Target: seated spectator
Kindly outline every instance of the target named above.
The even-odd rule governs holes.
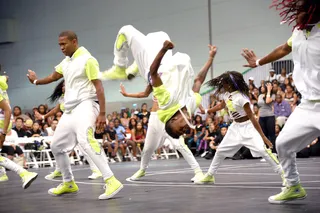
[[[134,142],[142,148],[143,144],[144,144],[146,135],[146,131],[143,127],[143,126],[142,122],[138,122],[136,128],[132,129],[131,132],[131,137],[133,142]]]
[[[257,121],[259,121],[260,116],[260,112],[258,104],[254,104],[253,109],[254,115]]]
[[[57,119],[53,119],[52,124],[51,122],[51,127],[46,128],[46,130],[48,134],[48,136],[53,136],[55,131],[58,124],[58,120]]]
[[[210,148],[208,153],[206,154],[205,158],[209,160],[213,158],[219,145],[223,139],[227,132],[228,128],[226,125],[221,127],[220,132],[213,140],[210,140],[209,145]]]
[[[275,133],[276,137],[278,137],[280,133],[282,128],[281,127],[279,124],[276,124],[275,129]]]
[[[27,137],[39,137],[43,136],[42,132],[41,132],[39,123],[35,122],[34,124],[33,122],[32,128],[28,130],[27,129],[26,135],[27,133]]]
[[[131,118],[129,121],[129,131],[131,134],[131,130],[135,128],[136,128],[137,122],[138,121],[134,118]]]
[[[112,121],[112,117],[111,114],[108,114],[106,118],[106,124],[109,125],[109,121],[110,123]]]
[[[106,132],[106,138],[103,142],[103,148],[104,148],[106,153],[109,157],[110,158],[110,162],[112,163],[116,162],[115,159],[116,155],[118,151],[119,142],[118,141],[118,137],[116,132],[114,128],[114,122],[112,121],[109,122],[109,127]],[[107,149],[107,153],[106,151]]]
[[[288,102],[284,100],[282,100],[282,96],[278,94],[277,96],[276,94],[276,100],[274,104],[274,113],[276,117],[276,123],[280,125],[281,128],[283,126],[290,115],[291,113],[291,108]]]
[[[277,76],[277,80],[280,84],[284,84],[285,79],[287,78],[286,69],[284,68],[282,68],[281,73]]]
[[[277,94],[282,95],[284,95],[284,93],[279,85],[279,83],[278,82],[274,82],[272,85],[272,94],[276,94],[277,96]]]
[[[283,99],[289,103],[291,107],[291,112],[292,110],[292,113],[297,105],[298,98],[296,92],[295,94],[294,89],[292,85],[288,84],[286,87],[286,89],[285,93],[283,97]]]
[[[40,123],[39,126],[40,124],[40,128],[42,135],[43,136],[48,136],[47,128],[49,128],[49,124],[47,123]]]
[[[143,128],[147,131],[148,127],[148,117],[146,116],[145,115],[142,119]]]
[[[202,139],[198,148],[198,150],[202,150],[201,149],[203,145],[205,151],[201,156],[201,157],[205,157],[208,153],[208,143],[209,145],[211,141],[215,141],[213,140],[218,136],[219,132],[216,128],[215,124],[212,122],[211,122],[208,129],[206,129],[206,133],[203,139],[203,141]]]
[[[129,125],[129,118],[127,112],[123,111],[121,117],[120,122],[121,120],[121,125],[126,129],[128,129]]]
[[[150,111],[149,113],[147,105],[146,103],[143,103],[141,107],[141,110],[139,114],[138,115],[139,119],[141,119],[145,116],[147,116],[149,119],[150,115]]]
[[[212,117],[208,116],[207,117],[205,123],[206,130],[209,130],[210,124],[214,122],[213,121]]]
[[[270,82],[270,84],[273,80],[277,80],[277,75],[276,77],[275,71],[272,67],[269,71],[269,75],[266,77],[266,82]]]
[[[202,119],[200,115],[196,115],[195,119],[195,126],[196,128],[194,130],[194,137],[189,140],[188,143],[189,147],[192,147],[192,144],[195,143],[197,151],[196,156],[198,156],[201,154],[198,151],[198,146],[200,145],[200,141],[202,140],[205,135],[205,129],[206,129],[204,125],[203,124]]]
[[[97,127],[94,134],[94,138],[99,140],[103,140],[104,138],[105,133],[105,129],[97,129]]]
[[[249,79],[249,84],[248,85],[250,85],[250,84],[254,86],[252,87],[255,87],[254,81],[254,77],[249,77],[248,81]]]
[[[16,153],[19,158],[21,158],[18,160],[22,163],[17,163],[20,165],[24,167],[25,168],[27,168],[27,166],[24,154],[21,148],[17,145],[16,144],[16,139],[18,139],[18,134],[13,130],[14,129],[10,130],[6,136],[4,144],[1,150],[1,153],[5,153],[7,156],[7,158],[13,161]]]
[[[17,133],[18,137],[23,137],[27,136],[26,133],[26,132],[23,127],[23,119],[19,117],[17,119],[16,117],[15,123],[15,127],[13,128],[12,129]]]
[[[56,113],[55,118],[56,119],[59,121],[61,118],[63,113],[64,112],[60,111]]]
[[[136,145],[133,141],[129,140],[126,139],[126,132],[124,128],[125,127],[120,126],[120,120],[118,119],[116,119],[114,120],[115,128],[117,135],[119,143],[119,146],[123,156],[122,155],[122,160],[125,161],[126,161],[126,157],[125,159],[126,154],[126,150],[129,144],[130,147],[131,145],[133,152],[134,150],[133,157],[134,155],[134,160],[138,160],[136,158]]]
[[[26,121],[25,119],[24,128],[26,132],[32,129],[33,124],[33,120],[29,119],[27,119]]]

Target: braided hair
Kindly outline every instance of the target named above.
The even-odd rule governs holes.
[[[53,92],[49,98],[47,99],[52,103],[53,103],[57,101],[63,94],[63,93],[62,89],[64,84],[64,80],[63,80],[61,81],[60,81],[58,85],[55,88]]]
[[[318,0],[273,0],[271,5],[270,8],[276,7],[276,10],[280,11],[280,15],[282,18],[282,23],[290,22],[289,23],[289,25],[296,20],[297,20],[299,15],[301,15],[302,19],[301,23],[296,23],[296,24],[293,28],[293,29],[297,27],[298,30],[302,30],[307,28],[310,25],[315,23],[313,22],[318,22],[320,18],[319,13],[320,15],[320,1]]]
[[[236,71],[228,71],[211,80],[206,83],[207,85],[214,88],[215,90],[215,96],[218,96],[226,92],[223,88],[224,83],[225,84],[229,85],[231,90],[234,91],[238,91],[242,93],[244,95],[248,97],[249,97],[249,89],[248,85],[245,81],[242,74]]]

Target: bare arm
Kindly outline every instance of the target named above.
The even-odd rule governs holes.
[[[217,104],[217,105],[212,108],[208,109],[207,113],[213,113],[221,110],[224,109],[226,105],[224,101],[221,101],[221,102]]]
[[[208,72],[211,66],[212,66],[213,60],[217,50],[216,46],[208,45],[210,50],[209,53],[209,58],[202,69],[200,71],[194,81],[193,87],[192,90],[196,93],[198,93],[200,90],[201,86],[205,80]]]
[[[257,120],[256,120],[252,111],[250,107],[250,105],[251,104],[247,103],[244,105],[244,109],[248,117],[252,123],[253,125],[260,135],[266,145],[267,144],[271,149],[272,147],[272,143],[267,139],[262,130],[260,125]]]
[[[60,111],[60,104],[57,104],[54,108],[47,113],[48,114],[43,115],[44,120],[45,119],[50,117],[53,116]],[[35,114],[36,118],[40,120],[42,119],[42,117],[41,119],[42,115],[36,111]]]
[[[92,80],[92,84],[93,83],[95,87],[98,100],[100,108],[99,117],[98,115],[96,123],[97,127],[98,128],[104,128],[105,123],[106,125],[106,120],[105,113],[106,115],[105,100],[104,89],[101,80],[95,79],[96,80]]]
[[[148,97],[151,93],[152,91],[152,86],[149,84],[146,88],[144,92],[134,93],[127,93],[123,85],[121,83],[120,85],[120,90],[121,88],[120,92],[124,97],[139,98],[144,98]]]
[[[150,74],[152,82],[154,87],[158,87],[162,85],[163,84],[161,79],[158,73],[158,70],[160,66],[162,58],[163,58],[166,53],[169,49],[173,49],[174,46],[172,42],[168,41],[165,41],[162,48],[157,55],[150,67]]]
[[[46,77],[42,79],[38,79],[35,72],[31,70],[28,70],[28,72],[27,76],[30,82],[30,83],[34,84],[35,80],[36,81],[35,85],[42,85],[51,83],[60,79],[64,76],[63,75],[55,71],[53,73]]]
[[[3,143],[5,140],[6,134],[8,133],[8,129],[10,122],[11,113],[11,109],[7,101],[8,100],[3,99],[0,103],[0,107],[4,112],[4,124],[2,132],[0,134],[0,148],[2,148]]]
[[[259,60],[259,65],[264,65],[272,62],[282,58],[290,53],[291,53],[292,49],[287,43],[285,43],[279,46],[270,53],[264,57]],[[243,66],[245,67],[249,67],[253,68],[256,67],[256,62],[258,59],[254,52],[252,50],[244,49],[243,48],[242,56],[247,60],[248,64]]]

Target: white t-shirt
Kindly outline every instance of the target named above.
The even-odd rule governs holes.
[[[234,91],[236,92],[229,93],[229,92],[224,95],[224,100],[228,109],[229,114],[232,120],[233,119],[238,119],[248,115],[246,113],[244,110],[244,105],[247,103],[251,104],[250,103],[250,101],[248,97],[238,91]]]
[[[12,129],[11,131],[11,135],[7,135],[5,139],[4,145],[9,146],[13,144],[14,145],[16,145],[16,140],[18,139],[18,135],[16,131]]]
[[[49,136],[53,136],[55,131],[51,129],[53,128],[49,127],[47,128],[46,128],[48,135]]]

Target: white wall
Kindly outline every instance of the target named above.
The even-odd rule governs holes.
[[[113,45],[118,29],[125,24],[131,24],[145,33],[162,30],[167,32],[176,45],[176,50],[188,53],[191,57],[195,71],[199,70],[207,57],[208,32],[207,9],[207,0],[90,0],[34,0],[30,1],[18,0],[0,0],[0,18],[15,18],[18,23],[18,40],[15,44],[0,45],[0,60],[10,77],[9,93],[12,105],[19,105],[23,108],[29,108],[44,102],[52,91],[54,85],[42,86],[35,87],[28,82],[26,75],[28,68],[35,70],[40,78],[53,72],[53,67],[63,59],[57,43],[58,33],[67,29],[74,30],[78,35],[80,44],[84,45],[99,60],[101,69],[106,69],[112,65],[113,55]],[[261,0],[212,0],[212,13],[213,43],[219,46],[218,54],[214,66],[216,75],[230,69],[243,71],[242,65],[244,61],[239,54],[242,47],[254,48],[259,56],[265,54],[278,45],[284,42],[290,36],[291,28],[279,25],[280,19],[274,11],[268,9],[271,1]],[[105,82],[104,86],[109,108],[108,112],[119,106],[112,102],[125,102],[134,100],[123,98],[119,93],[119,82]],[[129,91],[136,92],[145,89],[145,83],[140,77],[124,84]]]

